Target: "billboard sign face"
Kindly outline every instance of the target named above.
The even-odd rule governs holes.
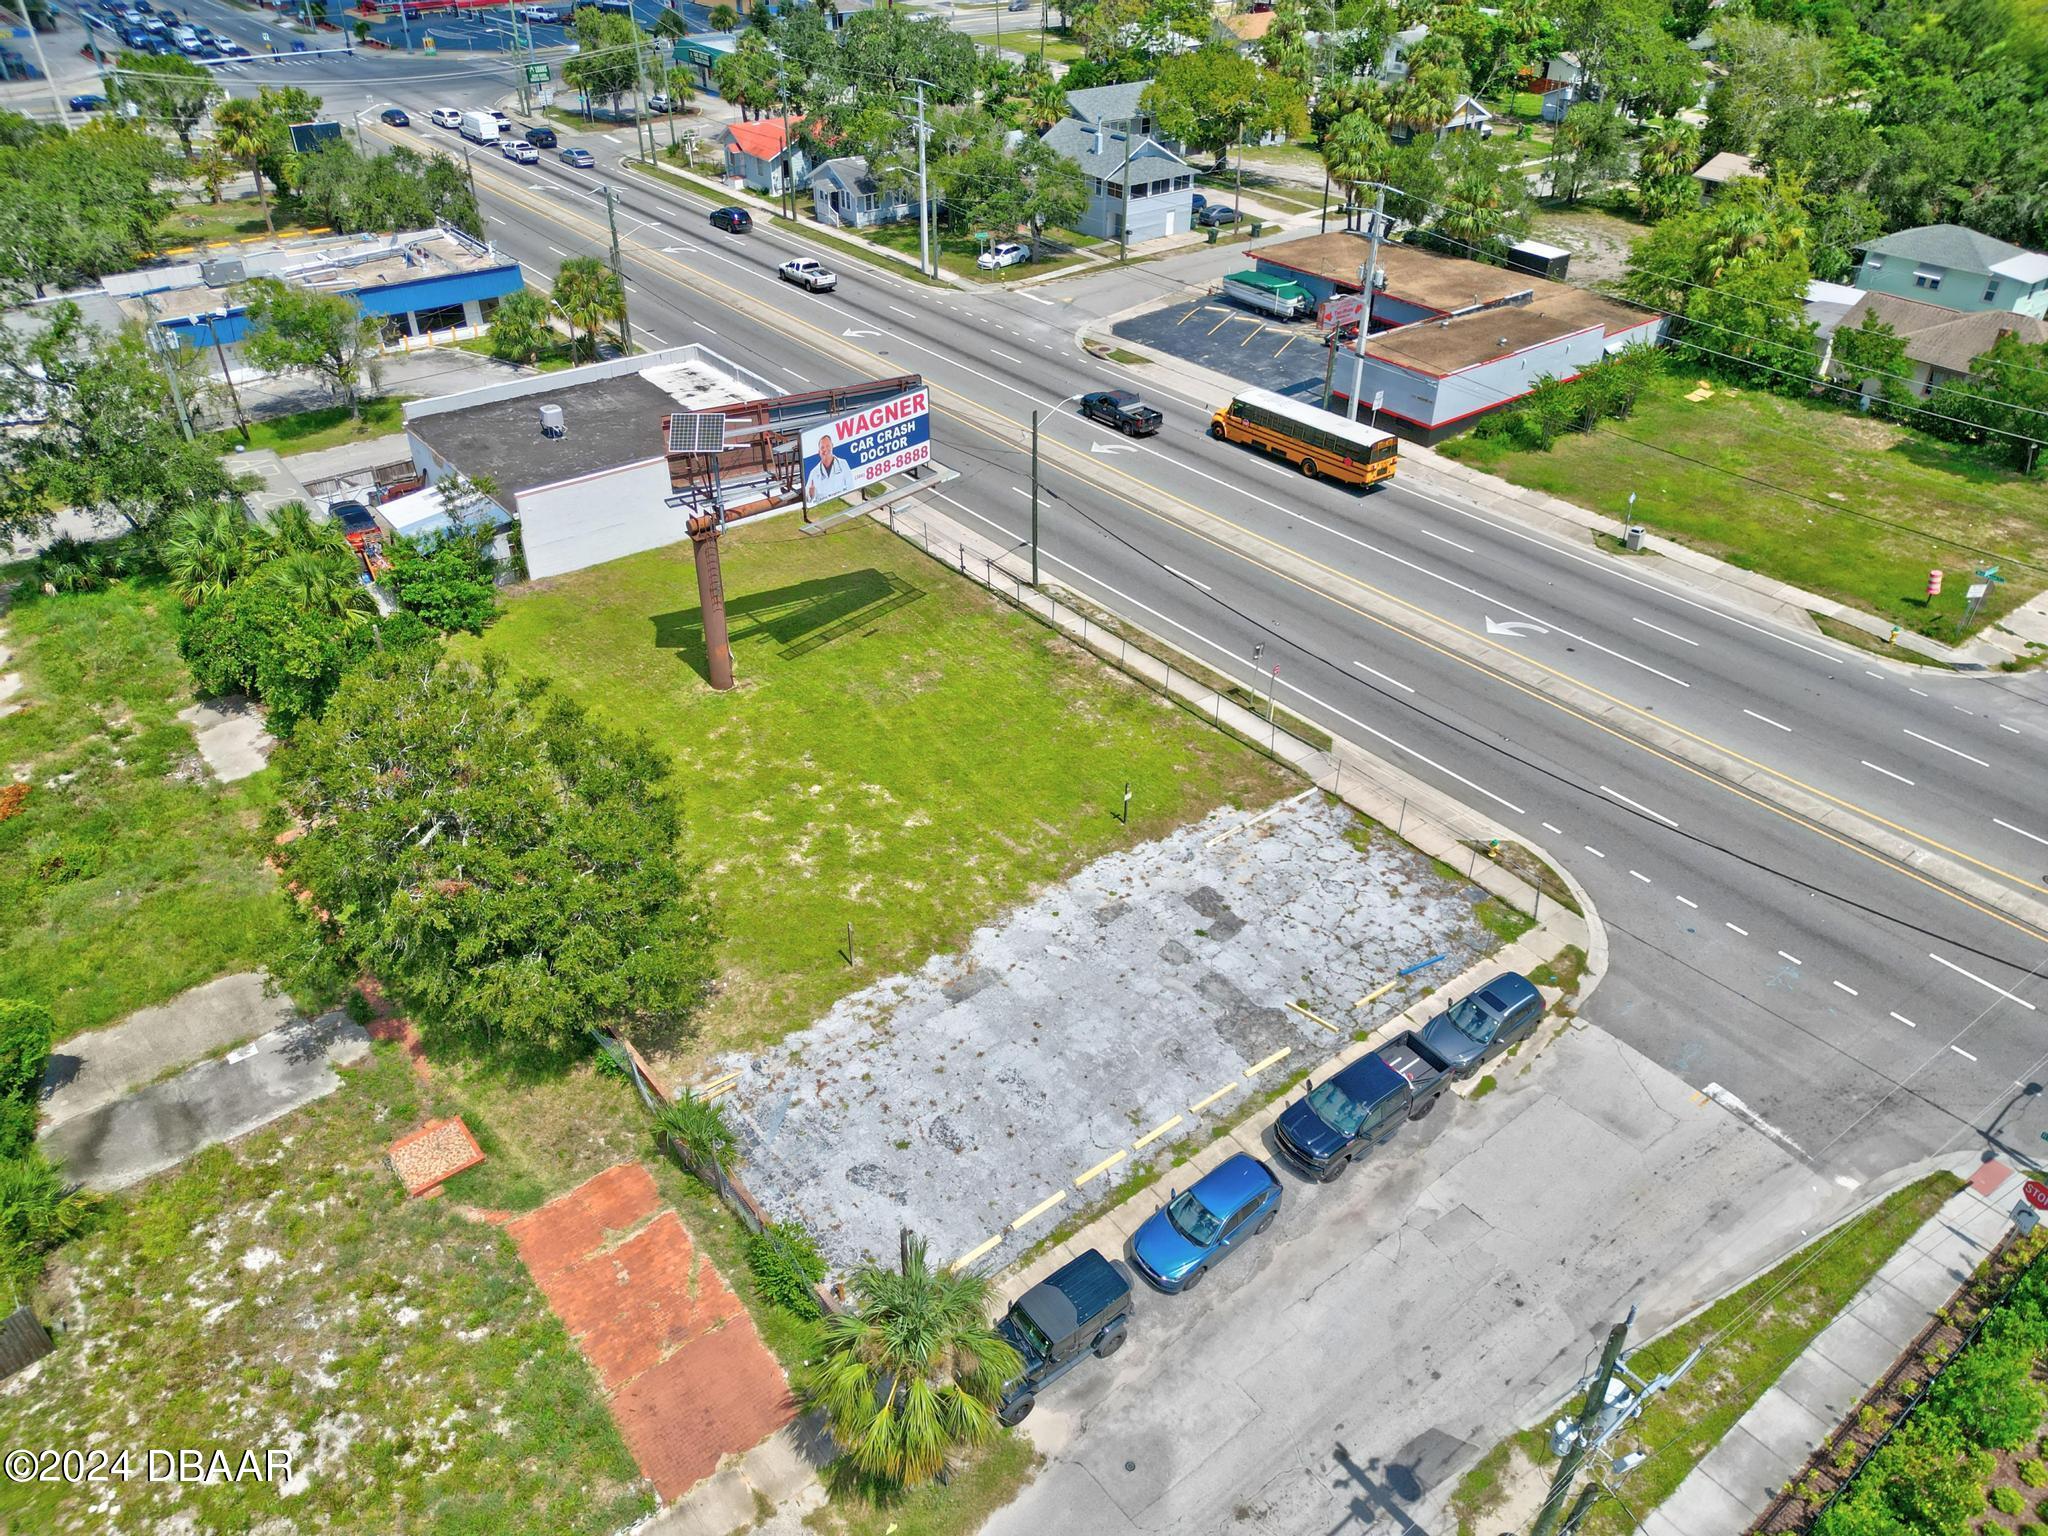
[[[342,135],[341,125],[334,122],[311,122],[289,125],[288,131],[293,150],[300,155],[310,155],[325,144],[340,142]]]
[[[800,434],[803,468],[802,500],[807,508],[854,493],[889,477],[930,462],[929,393],[920,387],[844,417],[806,430]]]
[[[1324,301],[1320,308],[1318,319],[1320,327],[1326,330],[1356,325],[1363,312],[1364,304],[1362,296],[1354,294],[1346,294]]]

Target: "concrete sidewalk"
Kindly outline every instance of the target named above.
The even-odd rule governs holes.
[[[1971,1185],[1954,1196],[1903,1245],[1834,1321],[1820,1333],[1642,1526],[1643,1536],[1738,1536],[1764,1511],[1787,1482],[1797,1476],[1811,1454],[1893,1364],[2011,1228],[2020,1177],[2000,1162],[1979,1167]]]
[[[360,1060],[370,1050],[367,1033],[338,1010],[313,1020],[294,1020],[217,1060],[203,1061],[177,1076],[65,1120],[42,1135],[40,1145],[73,1178],[97,1190],[120,1189],[176,1165],[200,1149],[244,1135],[341,1086],[335,1068]]]

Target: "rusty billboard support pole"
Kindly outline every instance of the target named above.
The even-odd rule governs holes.
[[[728,691],[734,687],[734,681],[717,530],[715,525],[703,532],[693,532],[693,549],[706,653],[707,677],[714,691]]]

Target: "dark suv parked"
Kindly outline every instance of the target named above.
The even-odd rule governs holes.
[[[1021,1356],[1024,1371],[1005,1386],[999,1416],[1004,1425],[1016,1425],[1032,1411],[1036,1394],[1091,1354],[1104,1359],[1116,1352],[1125,1341],[1133,1288],[1124,1267],[1090,1248],[1021,1296],[997,1324],[997,1331]]]

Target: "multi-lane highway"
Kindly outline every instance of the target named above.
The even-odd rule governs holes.
[[[2037,680],[1936,675],[1872,659],[1527,527],[1415,473],[1364,499],[1205,438],[1208,401],[1155,391],[1169,429],[1136,446],[1051,409],[1044,434],[1045,564],[1053,580],[1150,625],[1219,669],[1250,679],[1252,646],[1265,643],[1282,701],[1458,795],[1572,868],[1593,892],[1616,935],[1614,974],[1594,1008],[1599,1021],[1842,1180],[1868,1180],[1993,1121],[2048,1059],[2044,940],[2031,921],[2048,895],[2048,712]],[[773,267],[808,245],[777,229],[731,238],[708,228],[705,201],[649,185],[617,167],[624,135],[593,172],[476,161],[492,237],[544,276],[565,256],[606,249],[601,182],[617,187],[636,336],[649,344],[701,341],[795,388],[861,372],[923,371],[942,405],[940,455],[964,476],[936,501],[949,515],[1011,544],[1028,536],[1028,415],[1082,389],[1134,381],[1076,346],[1084,309],[1061,285],[973,295],[847,265],[837,294],[816,297],[777,282]]]

